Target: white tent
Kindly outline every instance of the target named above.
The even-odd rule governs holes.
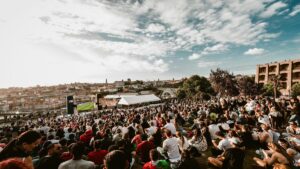
[[[144,103],[155,102],[162,100],[153,94],[150,95],[136,95],[135,97],[135,95],[124,97],[122,97],[118,103],[120,105],[131,105]]]
[[[135,93],[128,93],[126,94],[119,94],[107,95],[103,98],[108,99],[119,99],[125,97],[129,97],[134,96],[139,94]]]

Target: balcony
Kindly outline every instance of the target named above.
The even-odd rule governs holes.
[[[296,72],[292,74],[292,77],[293,81],[296,80],[300,80],[300,72]]]
[[[281,73],[280,76],[280,80],[282,81],[286,81],[288,76],[288,74],[286,73]]]
[[[270,66],[269,69],[269,73],[276,73],[277,67],[278,66]]]
[[[280,65],[280,72],[284,71],[288,71],[289,64],[282,64],[284,65]]]
[[[287,83],[285,82],[281,82],[280,84],[280,88],[283,89],[287,89]]]
[[[265,80],[265,76],[264,75],[260,75],[258,79],[260,81],[264,81]]]
[[[296,70],[300,70],[300,62],[297,62],[293,63],[293,71]]]
[[[259,68],[259,74],[267,73],[266,72],[266,67],[261,67],[263,68]]]

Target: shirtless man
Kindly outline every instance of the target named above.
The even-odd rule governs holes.
[[[286,152],[281,151],[278,144],[272,143],[268,143],[268,146],[269,150],[263,150],[264,158],[265,159],[260,159],[256,157],[253,158],[253,159],[259,166],[264,167],[271,166],[276,163],[277,163],[289,166],[290,164],[291,166],[291,161],[287,156]],[[269,158],[269,153],[272,156],[270,157]]]

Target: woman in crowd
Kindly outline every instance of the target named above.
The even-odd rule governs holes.
[[[26,164],[30,167],[33,168],[32,157],[28,154],[35,148],[40,144],[41,138],[41,134],[36,131],[29,130],[29,131],[23,133],[17,138],[11,141],[0,153],[0,161],[5,160],[3,159],[13,158],[11,157],[19,158]]]
[[[201,131],[200,128],[195,129],[193,130],[193,134],[194,134],[191,140],[189,140],[189,144],[194,147],[199,151],[200,152],[198,153],[203,152],[207,150],[207,145],[206,138],[203,136]]]
[[[182,133],[178,131],[177,130],[176,135],[177,138],[180,151],[183,152],[188,149],[189,145],[189,143],[186,137],[181,134]]]

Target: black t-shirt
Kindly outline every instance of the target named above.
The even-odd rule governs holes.
[[[243,169],[243,163],[245,155],[245,152],[242,150],[238,148],[230,148],[226,150],[224,155],[225,159],[224,158],[222,169]]]
[[[206,168],[206,167],[200,164],[199,161],[198,161],[194,158],[188,158],[190,159],[186,159],[182,161],[178,168],[179,169],[199,169]]]
[[[57,156],[44,156],[46,157],[42,157],[37,163],[37,167],[36,165],[35,169],[57,169],[60,164],[63,161]]]

